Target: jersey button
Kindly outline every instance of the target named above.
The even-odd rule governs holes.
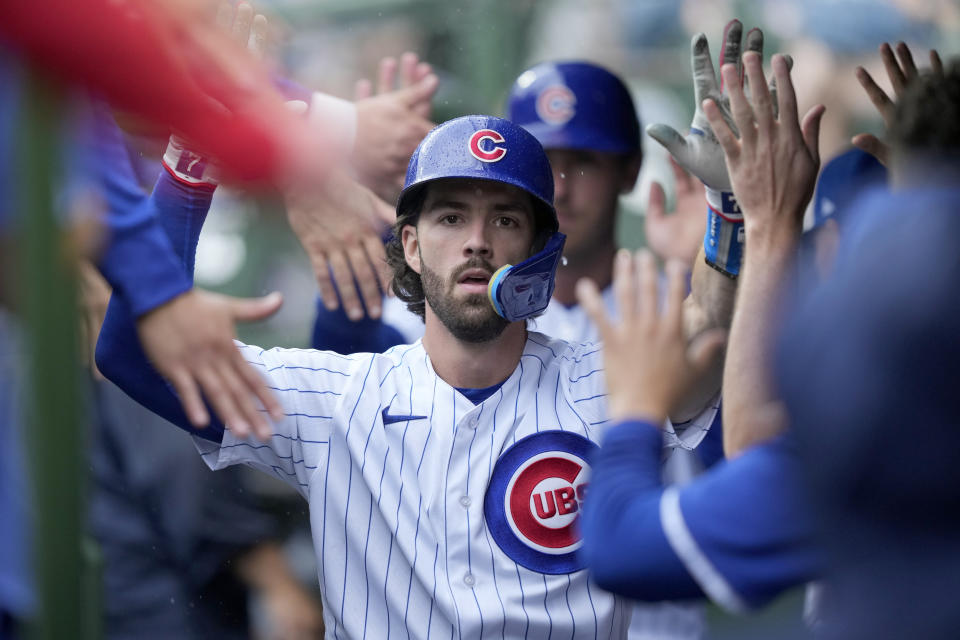
[[[466,496],[462,496],[459,500],[460,504],[465,508],[468,508],[471,504],[472,502],[470,497],[465,495]]]
[[[469,587],[473,587],[475,583],[475,579],[473,575],[468,573],[464,576],[463,581],[465,585]]]
[[[472,415],[467,419],[466,426],[471,429],[475,429],[477,427],[478,419],[477,415]]]

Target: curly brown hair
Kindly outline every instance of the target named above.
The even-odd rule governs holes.
[[[908,84],[903,96],[898,100],[889,133],[892,144],[903,150],[912,149],[956,156],[960,151],[960,59],[952,59],[943,74],[928,72],[924,73]]]

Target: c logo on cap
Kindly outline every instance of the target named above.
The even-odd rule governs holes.
[[[575,114],[576,96],[569,88],[563,85],[552,85],[542,90],[536,101],[536,111],[541,120],[551,125],[562,125],[569,121]]]
[[[506,147],[492,146],[506,142],[505,139],[500,133],[490,129],[484,129],[476,132],[472,135],[469,141],[468,147],[471,154],[480,161],[489,163],[499,161],[506,155],[507,151]],[[484,142],[488,140],[493,143],[488,151],[484,149]]]

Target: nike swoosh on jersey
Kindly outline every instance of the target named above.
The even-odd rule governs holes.
[[[402,414],[392,415],[388,413],[389,407],[382,409],[382,414],[383,424],[386,425],[394,423],[415,420],[426,419],[428,416],[420,415],[406,415]]]

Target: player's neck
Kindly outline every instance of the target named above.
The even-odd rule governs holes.
[[[567,256],[567,264],[559,267],[556,275],[553,299],[567,306],[576,304],[575,286],[578,280],[585,277],[594,281],[602,291],[612,282],[612,274],[613,260],[617,250],[616,244],[611,237],[610,242],[600,247],[595,247],[580,255],[573,255]]]
[[[422,342],[436,374],[451,386],[461,388],[484,388],[498,383],[510,376],[519,363],[526,341],[526,325],[523,321],[511,323],[498,338],[485,343],[468,343],[455,338],[428,308],[424,336]]]

